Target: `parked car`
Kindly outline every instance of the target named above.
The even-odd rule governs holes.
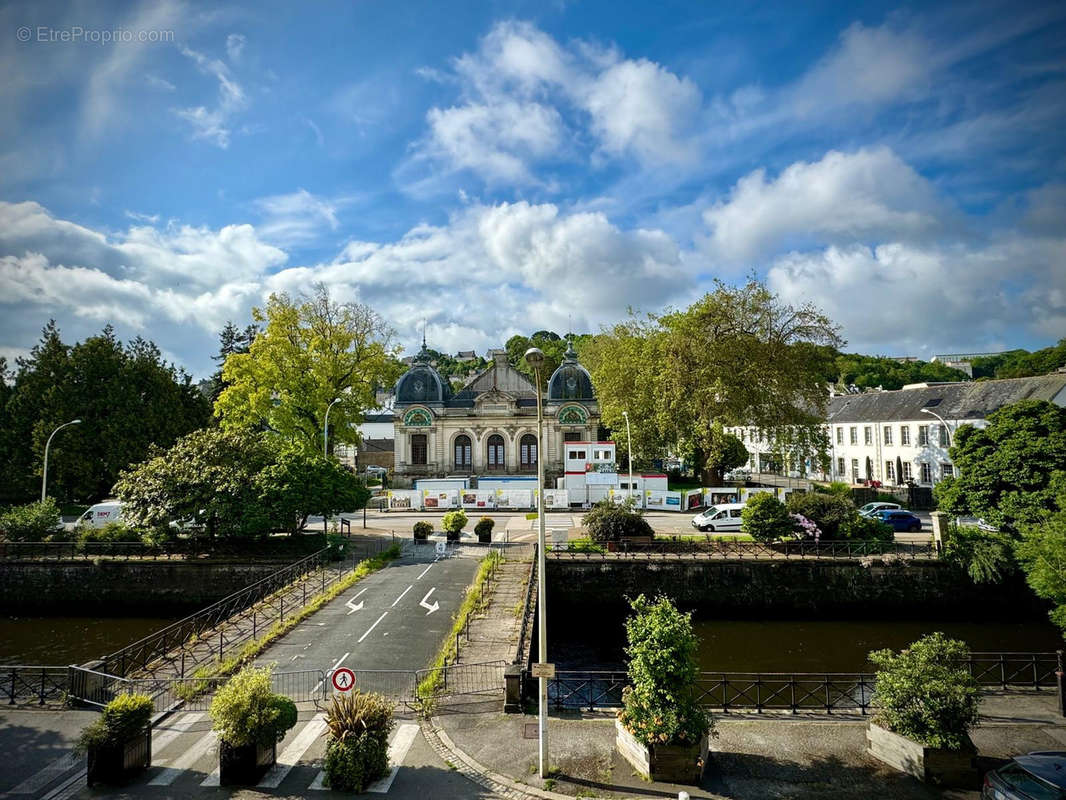
[[[862,516],[869,517],[882,510],[901,510],[901,505],[889,502],[872,502],[864,505],[857,512]]]
[[[891,527],[897,532],[903,531],[910,532],[919,532],[922,528],[922,523],[921,519],[910,511],[896,509],[892,510],[883,510],[873,513],[873,517],[880,520]]]
[[[1066,751],[1037,751],[1021,756],[1017,756],[1005,765],[985,775],[981,796],[983,800],[1066,800]]]
[[[738,468],[724,474],[723,479],[727,481],[739,481],[748,480],[751,476],[750,470],[746,468]]]
[[[76,526],[86,526],[96,528],[100,528],[111,522],[121,521],[121,504],[119,500],[111,499],[95,504],[85,511],[75,522]]]
[[[691,523],[693,527],[703,532],[739,531],[741,527],[741,513],[744,507],[744,503],[736,503],[732,504],[723,504],[712,506],[691,519]]]

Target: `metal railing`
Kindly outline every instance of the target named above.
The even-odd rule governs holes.
[[[531,635],[535,609],[533,602],[533,594],[537,579],[537,566],[538,562],[537,551],[538,544],[533,544],[533,551],[522,610],[522,616],[513,664],[522,664],[525,660],[527,649],[527,638],[529,638],[529,650],[532,650]]]
[[[1056,685],[1056,672],[1063,672],[1063,651],[1055,652],[973,652],[965,662],[968,670],[982,686],[996,686],[1005,689],[1011,686],[1024,686],[1034,688],[1041,688]]]
[[[854,559],[889,556],[909,560],[939,558],[933,543],[884,542],[874,541],[791,541],[771,543],[713,539],[706,540],[669,540],[646,543],[619,542],[611,552],[589,552],[585,550],[551,550],[545,554],[549,559],[570,560],[644,559],[658,556],[682,558],[801,559]]]
[[[101,558],[126,560],[186,558],[206,554],[214,557],[249,556],[248,542],[211,541],[192,538],[179,538],[157,544],[140,541],[124,542],[91,541],[79,542],[22,542],[0,541],[0,561],[83,561]],[[256,554],[269,558],[292,558],[307,555],[307,547],[300,547],[300,539],[288,539],[271,540],[271,546]]]
[[[61,703],[66,699],[69,688],[68,668],[64,666],[5,665],[0,668],[0,696],[6,700],[8,705],[15,705]]]

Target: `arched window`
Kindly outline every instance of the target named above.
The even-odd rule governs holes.
[[[502,471],[505,469],[504,450],[504,438],[498,434],[493,434],[488,438],[487,447],[487,469],[491,471]]]
[[[460,435],[455,438],[454,443],[454,469],[462,471],[471,469],[472,459],[472,449],[470,436],[464,435]]]
[[[520,440],[520,465],[522,470],[535,470],[537,466],[538,455],[537,440],[535,436],[531,434],[524,434]]]
[[[411,436],[411,463],[414,465],[427,465],[427,436],[424,434],[415,434]]]

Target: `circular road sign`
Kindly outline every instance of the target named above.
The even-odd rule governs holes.
[[[334,671],[332,675],[332,684],[337,691],[346,692],[352,689],[355,684],[355,677],[354,672],[350,669],[342,667]]]

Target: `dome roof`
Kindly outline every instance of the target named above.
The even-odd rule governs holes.
[[[441,403],[451,398],[451,388],[449,382],[443,379],[429,361],[429,356],[424,343],[423,348],[415,358],[414,364],[397,382],[395,389],[395,404],[423,403]]]
[[[591,377],[587,370],[578,363],[577,356],[571,344],[566,351],[563,362],[552,375],[548,384],[548,401],[579,400],[591,400],[595,399]]]

